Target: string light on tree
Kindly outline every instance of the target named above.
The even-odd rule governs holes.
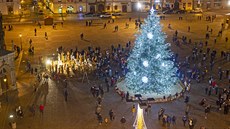
[[[152,39],[153,37],[153,35],[150,31],[147,35],[148,39]]]
[[[156,94],[160,95],[164,95],[175,89],[175,84],[179,79],[175,76],[176,74],[177,68],[175,67],[174,62],[170,60],[172,53],[169,49],[169,45],[165,41],[166,37],[164,33],[162,32],[162,28],[159,21],[160,21],[159,17],[155,15],[154,11],[151,10],[150,14],[143,25],[141,29],[141,33],[138,34],[135,43],[135,45],[128,59],[128,63],[127,65],[128,71],[126,75],[124,87],[129,93],[145,95]],[[134,71],[136,72],[134,75]]]
[[[148,67],[149,66],[148,61],[144,60],[146,61],[143,61],[143,65],[144,67]]]
[[[142,76],[142,82],[147,83],[148,83],[148,79],[145,75],[143,78]]]
[[[157,54],[156,59],[160,58],[160,54]]]

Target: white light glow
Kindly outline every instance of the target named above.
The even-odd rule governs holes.
[[[230,7],[230,0],[228,0],[228,4]]]
[[[163,63],[162,62],[162,66],[165,67],[167,65]]]
[[[134,71],[134,75],[136,75],[136,71]]]
[[[47,59],[46,62],[47,65],[51,65],[51,60]]]
[[[143,61],[143,65],[146,67],[148,67],[149,66],[148,61]]]
[[[147,83],[148,82],[148,78],[145,76],[143,77],[142,78],[142,82]]]
[[[157,60],[160,56],[160,54],[157,54],[156,58]]]
[[[137,4],[137,8],[139,9],[143,6],[142,5],[139,1]]]
[[[153,38],[153,35],[150,31],[147,35],[148,38],[151,39]]]
[[[137,129],[147,129],[146,125],[144,120],[143,109],[140,108],[139,103],[138,105],[137,112],[135,121],[133,125],[134,128]]]

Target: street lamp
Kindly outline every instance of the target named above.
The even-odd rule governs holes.
[[[22,49],[22,34],[21,33],[19,35],[20,39],[21,51]]]
[[[138,20],[140,23],[140,13],[142,5],[139,1],[137,4],[138,11],[139,11],[138,16]]]

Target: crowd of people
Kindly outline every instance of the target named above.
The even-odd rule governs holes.
[[[222,68],[222,65],[230,63],[230,52],[226,51],[219,51],[209,45],[210,40],[210,35],[213,35],[213,30],[207,25],[207,33],[205,33],[205,41],[195,42],[189,37],[182,35],[176,30],[172,41],[179,47],[184,45],[191,46],[192,48],[191,54],[182,59],[180,58],[180,54],[175,53],[173,58],[178,67],[177,75],[183,83],[186,88],[184,96],[186,106],[185,113],[182,117],[182,121],[184,126],[188,125],[190,129],[194,128],[196,121],[191,117],[190,108],[190,93],[191,87],[197,83],[202,83],[207,84],[204,89],[204,93],[207,97],[201,99],[199,105],[203,107],[204,111],[204,119],[208,119],[208,115],[214,107],[220,112],[224,114],[228,114],[230,106],[230,76],[228,68]],[[99,47],[94,48],[89,46],[86,50],[79,50],[78,48],[67,50],[60,46],[57,50],[57,59],[52,61],[48,69],[49,69],[50,73],[54,80],[60,80],[61,74],[71,77],[80,74],[86,73],[94,75],[99,79],[104,80],[106,86],[100,85],[94,85],[90,88],[90,92],[95,99],[96,99],[95,112],[99,125],[103,123],[107,124],[110,120],[112,122],[116,117],[113,109],[108,110],[108,115],[102,116],[102,105],[105,92],[110,92],[110,88],[114,89],[118,79],[125,76],[128,71],[127,66],[127,60],[132,48],[130,40],[125,46],[118,44],[117,46],[111,45],[111,49],[103,50]],[[161,108],[158,113],[158,119],[162,121],[162,125],[170,127],[172,125],[176,125],[177,117],[176,115],[169,115],[165,113],[167,109]],[[45,83],[48,83],[48,75],[37,74],[37,78],[41,81],[43,77]],[[32,44],[32,40],[30,40],[29,52],[34,53],[34,49]],[[221,37],[224,30],[223,24],[219,32],[217,36]],[[120,95],[123,100],[129,96],[126,92]],[[209,100],[212,96],[217,99],[215,105]],[[30,63],[27,62],[28,71],[38,71],[30,67]],[[141,23],[135,21],[135,28],[141,28]],[[148,105],[145,110],[147,115],[152,106]],[[86,21],[86,26],[91,26],[94,21]],[[123,125],[127,120],[123,116],[120,121]],[[135,106],[132,106],[131,111],[134,115],[136,112]],[[65,89],[65,101],[67,101],[67,89]],[[43,107],[40,106],[40,110],[43,114],[44,107],[42,104]],[[20,49],[17,45],[15,48],[20,54]],[[192,29],[189,25],[188,30],[189,34],[192,30]],[[228,43],[228,37],[225,37],[225,43]],[[170,23],[168,28],[172,29],[173,27]],[[104,28],[106,28],[106,24],[111,23],[109,22],[104,24]],[[37,31],[35,28],[34,32],[37,36]],[[214,44],[218,43],[217,42],[214,37]],[[115,31],[118,31],[118,26],[116,26]],[[47,32],[45,36],[48,41]],[[110,21],[114,24],[114,20]],[[55,26],[53,26],[54,30]]]

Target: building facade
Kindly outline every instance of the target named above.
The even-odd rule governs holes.
[[[0,95],[5,94],[7,94],[8,91],[14,89],[16,89],[16,79],[15,72],[14,57],[15,59],[14,53],[15,52],[6,50],[6,47],[4,39],[4,33],[2,25],[2,15],[0,12]]]
[[[229,8],[230,4],[229,6],[229,0],[194,0],[194,8],[198,8],[209,9],[220,9]]]
[[[54,13],[79,13],[94,12],[92,13],[101,12],[131,12],[131,1],[123,0],[54,0],[53,2],[49,4],[49,6]]]
[[[55,13],[74,13],[85,12],[83,13],[90,12],[135,12],[139,11],[144,12],[150,10],[150,5],[153,5],[154,8],[158,10],[158,9],[167,8],[173,9],[176,6],[178,6],[178,9],[185,10],[191,10],[195,8],[211,9],[216,8],[226,8],[229,6],[228,3],[229,0],[54,0],[53,2],[49,4],[49,6],[54,12]],[[141,3],[141,9],[137,8],[137,3]]]
[[[18,0],[1,0],[0,3],[0,10],[3,15],[18,14],[20,13],[21,6],[20,5],[20,1]]]

